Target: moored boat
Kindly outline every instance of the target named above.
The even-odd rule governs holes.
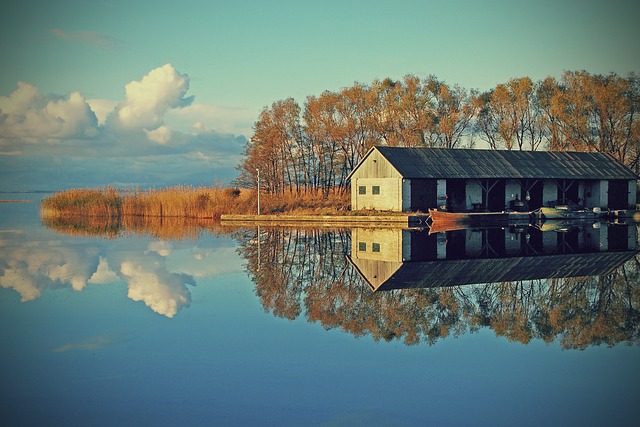
[[[500,212],[452,212],[435,209],[429,209],[430,220],[432,224],[445,225],[463,224],[478,225],[503,224],[505,223],[512,224],[524,222],[528,223],[532,215],[528,212],[512,212],[508,211]]]
[[[603,213],[598,207],[591,210],[585,209],[573,209],[566,205],[559,205],[554,207],[542,207],[537,210],[536,213],[539,219],[545,220],[566,219],[597,219],[606,217],[607,213]]]

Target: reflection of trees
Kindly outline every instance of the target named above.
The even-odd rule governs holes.
[[[267,233],[246,233],[240,251],[248,261],[248,269],[256,285],[256,292],[266,310],[271,311],[278,316],[292,319],[300,315],[304,294],[311,286],[320,288],[329,284],[341,282],[341,277],[345,272],[346,265],[344,248],[348,246],[348,232],[339,232],[325,233],[315,230],[270,229]]]
[[[489,327],[499,336],[525,343],[537,338],[549,342],[557,340],[567,349],[583,349],[591,345],[614,345],[622,342],[640,344],[640,260],[638,256],[611,273],[598,277],[538,280],[442,288],[408,289],[372,293],[346,259],[351,235],[345,231],[329,232],[314,230],[267,229],[259,233],[247,231],[242,237],[240,251],[247,260],[247,268],[256,285],[256,292],[264,308],[277,316],[293,319],[303,314],[311,322],[320,322],[326,329],[339,328],[356,336],[369,335],[376,340],[402,340],[407,344],[427,343],[431,346],[439,339]]]
[[[504,336],[511,340],[526,343],[535,337],[549,342],[559,339],[564,348],[583,349],[590,345],[614,345],[621,342],[640,343],[640,289],[638,285],[638,256],[631,261],[609,274],[597,277],[555,279],[497,284],[475,287],[473,296],[477,302],[477,310],[469,320],[471,326],[490,326],[499,336]]]

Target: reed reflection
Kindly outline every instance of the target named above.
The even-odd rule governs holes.
[[[211,219],[184,218],[176,217],[144,216],[100,217],[90,216],[50,216],[41,218],[43,225],[52,230],[62,234],[83,237],[97,237],[113,239],[124,236],[146,236],[154,238],[170,240],[196,239],[204,234],[229,234],[233,229],[221,226],[219,222]]]

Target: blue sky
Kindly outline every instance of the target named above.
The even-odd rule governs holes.
[[[306,96],[387,77],[398,79],[409,73],[422,77],[432,74],[450,84],[485,90],[514,77],[529,76],[536,81],[549,75],[559,77],[564,70],[585,70],[596,73],[640,71],[640,4],[632,1],[437,1],[251,1],[127,1],[111,0],[5,1],[0,16],[0,111],[0,191],[106,185],[157,187],[176,184],[207,185],[232,179],[242,151],[261,108],[291,96],[303,104]]]

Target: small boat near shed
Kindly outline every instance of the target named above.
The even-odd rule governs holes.
[[[537,216],[539,220],[546,220],[569,219],[573,220],[590,219],[606,219],[611,216],[609,212],[603,212],[600,208],[586,209],[573,209],[567,205],[561,205],[553,207],[542,207],[536,210],[533,214]]]
[[[530,212],[518,212],[514,211],[496,212],[452,212],[436,209],[428,209],[431,224],[436,224],[440,226],[445,225],[461,224],[473,226],[476,225],[485,225],[522,224],[529,224],[536,216]]]

